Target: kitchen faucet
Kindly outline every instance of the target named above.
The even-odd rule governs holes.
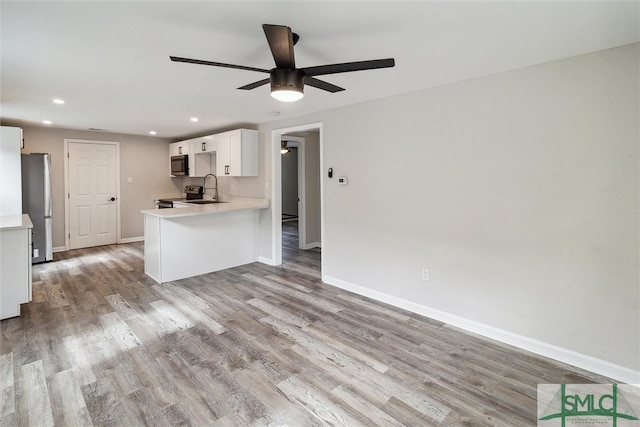
[[[218,198],[218,185],[217,178],[215,174],[209,173],[204,177],[203,186],[203,193],[206,194],[207,187],[206,186],[206,181],[209,176],[210,176],[214,177],[215,181],[215,188],[214,195],[213,197],[215,201],[219,201]]]

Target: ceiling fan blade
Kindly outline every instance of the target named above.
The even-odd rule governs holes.
[[[326,65],[302,68],[301,70],[308,76],[312,76],[332,74],[365,70],[394,67],[396,61],[392,58],[385,59],[371,60]]]
[[[344,91],[345,89],[329,83],[309,76],[305,76],[304,81],[305,85],[311,86],[333,93]]]
[[[236,65],[216,62],[201,60],[180,57],[170,56],[171,61],[188,63],[213,66],[229,68],[268,73],[271,71],[267,70],[258,68]]]
[[[243,86],[236,89],[246,90],[249,90],[254,89],[263,85],[270,83],[270,78],[268,78],[252,83]]]
[[[286,26],[263,24],[263,29],[266,37],[275,62],[277,68],[290,69],[295,69],[295,63],[293,46],[294,46],[292,33],[290,28]]]

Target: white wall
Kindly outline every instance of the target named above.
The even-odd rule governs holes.
[[[318,122],[324,123],[324,167],[349,178],[349,185],[342,188],[324,174],[324,207],[323,276],[325,281],[408,307],[489,330],[542,347],[588,366],[613,366],[608,372],[627,374],[640,371],[639,216],[639,89],[638,44],[499,74],[260,126],[261,138],[269,140],[272,129]],[[261,256],[271,258],[269,217],[262,216]],[[421,268],[429,268],[432,280],[424,282],[420,277]],[[271,158],[267,149],[262,163],[270,169]]]

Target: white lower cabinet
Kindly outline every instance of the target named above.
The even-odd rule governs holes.
[[[31,235],[33,226],[28,215],[0,216],[0,319],[3,319],[20,316],[20,304],[29,302],[32,298],[32,267],[31,263],[32,247]]]
[[[186,209],[144,210],[144,243],[145,273],[159,283],[162,283],[208,273],[258,261],[259,211],[269,205],[261,203],[260,208],[240,208],[233,210],[234,203],[230,202],[218,207],[202,207]],[[183,211],[187,214],[166,213],[170,211]]]

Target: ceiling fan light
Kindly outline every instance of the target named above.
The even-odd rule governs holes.
[[[279,101],[288,102],[293,102],[301,99],[304,95],[303,91],[304,85],[304,74],[302,71],[298,70],[276,68],[270,71],[271,89],[271,96]]]
[[[271,96],[276,99],[283,102],[294,102],[300,100],[304,96],[303,92],[301,88],[282,88],[278,89],[272,89]]]
[[[290,149],[288,148],[288,144],[286,141],[282,141],[281,144],[281,151],[280,149],[281,154],[286,154],[290,152]]]

